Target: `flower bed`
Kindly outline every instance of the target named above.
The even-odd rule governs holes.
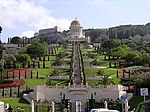
[[[25,82],[23,81],[25,80],[19,79],[14,79],[12,83],[6,83],[0,84],[0,88],[4,88],[17,87],[23,86]]]
[[[26,70],[26,75],[30,75],[31,71],[31,69],[29,68],[27,69],[20,69],[22,70],[14,69],[10,70],[11,74],[13,74],[13,71],[15,75],[18,75],[19,73],[19,71],[21,76],[25,76],[25,72]]]

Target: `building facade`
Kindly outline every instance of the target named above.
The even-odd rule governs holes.
[[[67,41],[68,39],[69,43],[80,42],[89,42],[90,44],[90,37],[85,37],[85,33],[83,32],[83,28],[80,23],[77,19],[76,19],[72,21],[70,27],[69,28],[70,30],[66,39]]]

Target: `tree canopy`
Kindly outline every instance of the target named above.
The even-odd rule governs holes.
[[[8,63],[13,64],[14,61],[16,61],[16,57],[14,55],[10,54],[5,54],[4,53],[3,58],[7,64]]]
[[[30,56],[27,54],[19,54],[15,56],[17,57],[16,58],[17,62],[22,63],[30,62],[31,60]]]
[[[101,47],[107,51],[107,53],[110,53],[111,52],[111,48],[112,49],[119,46],[120,44],[121,46],[121,41],[120,40],[110,39],[111,40],[104,41],[101,45]]]
[[[34,42],[36,43],[34,43],[29,46],[28,45],[26,52],[27,50],[27,54],[28,54],[32,57],[38,57],[46,55],[47,51],[48,51],[48,47],[47,43],[43,42],[45,43]]]
[[[122,58],[126,57],[126,56],[131,49],[129,47],[125,45],[121,45],[113,49],[112,50],[112,54],[113,56],[122,57]]]

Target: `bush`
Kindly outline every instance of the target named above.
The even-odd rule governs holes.
[[[2,83],[7,84],[13,83],[13,80],[3,80],[5,81]]]
[[[0,84],[8,84],[13,83],[13,80],[5,80],[1,78],[0,79]]]
[[[0,83],[1,85],[4,81],[4,79],[0,78]]]

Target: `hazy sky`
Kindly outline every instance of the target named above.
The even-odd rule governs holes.
[[[42,28],[51,28],[57,25],[58,26],[60,27],[62,31],[64,30],[68,30],[71,22],[73,20],[76,18],[80,21],[84,29],[89,28],[106,28],[114,26],[129,24],[145,24],[149,22],[150,22],[150,0],[0,0],[0,24],[3,28],[3,30],[1,34],[1,40],[6,42],[8,37],[19,36],[26,36],[31,37],[35,31],[36,32]]]

